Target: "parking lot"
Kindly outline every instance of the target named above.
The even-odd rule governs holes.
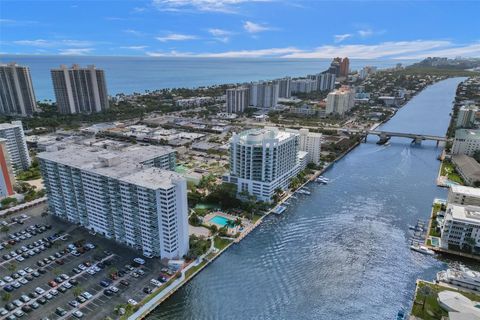
[[[163,267],[158,259],[146,259],[144,264],[134,262],[134,258],[141,256],[137,251],[92,234],[88,230],[49,215],[45,216],[41,214],[46,208],[42,206],[0,220],[0,224],[8,225],[8,231],[3,228],[0,237],[0,276],[1,293],[0,319],[104,319],[108,317],[115,319],[121,317],[113,311],[118,306],[126,307],[129,302],[133,305],[141,300],[162,283],[166,282],[173,272]]]

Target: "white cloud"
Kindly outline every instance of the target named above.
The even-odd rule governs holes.
[[[232,13],[236,13],[240,5],[244,3],[253,2],[269,2],[272,0],[153,0],[152,5],[159,10],[164,11],[190,11],[213,12]]]
[[[51,47],[67,46],[76,47],[80,47],[91,46],[93,42],[81,40],[69,40],[71,39],[55,40],[36,39],[34,40],[21,40],[13,41],[14,44],[19,45],[37,47],[44,47],[42,48]]]
[[[38,23],[37,21],[25,20],[4,19],[0,19],[0,25],[5,26],[24,26]]]
[[[374,33],[375,32],[371,29],[361,29],[356,32],[360,35],[358,36],[365,38],[373,35]]]
[[[59,52],[60,55],[85,55],[90,53],[94,50],[91,48],[69,48],[65,49],[60,49]]]
[[[156,39],[162,42],[173,41],[180,41],[193,40],[197,39],[197,36],[193,35],[181,34],[169,34],[162,37],[156,37]]]
[[[140,37],[145,35],[144,33],[133,29],[126,29],[122,31],[124,32],[124,33]]]
[[[136,50],[143,50],[149,47],[147,46],[123,46],[119,48],[123,49]]]
[[[347,39],[348,38],[352,37],[352,34],[341,34],[339,35],[334,35],[334,41],[337,43],[341,42]]]
[[[385,42],[369,45],[360,44],[344,45],[329,45],[321,46],[312,50],[300,49],[296,47],[273,48],[249,50],[244,50],[209,53],[198,53],[171,51],[172,52],[147,52],[146,54],[152,56],[159,56],[166,57],[170,56],[181,57],[199,57],[222,58],[256,58],[265,57],[288,58],[331,58],[337,56],[346,56],[357,59],[368,59],[385,58],[402,59],[415,58],[417,59],[429,56],[437,56],[454,57],[459,56],[480,57],[480,42],[469,44],[460,45],[444,40],[415,40],[413,41]]]
[[[263,24],[260,24],[249,21],[246,21],[243,26],[244,29],[249,33],[256,33],[272,30],[274,29],[270,27]]]
[[[233,33],[230,31],[216,28],[207,29],[209,30],[207,31],[213,36],[215,40],[226,43],[227,42],[230,40],[230,37]]]

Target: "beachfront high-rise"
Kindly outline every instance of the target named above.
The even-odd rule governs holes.
[[[11,164],[15,172],[26,170],[30,167],[31,161],[28,150],[21,121],[14,121],[11,123],[4,123],[0,124],[0,138],[6,139],[6,146]]]
[[[52,69],[51,73],[57,105],[59,112],[66,114],[87,113],[93,113],[103,111],[109,108],[108,95],[104,71],[96,68],[92,64],[83,69],[78,65],[74,64],[70,69],[63,65],[58,69]]]
[[[279,84],[274,82],[258,82],[254,83],[251,83],[249,87],[249,93],[250,105],[268,112],[268,111],[276,108],[278,100],[279,94]]]
[[[36,100],[34,92],[29,68],[13,63],[8,64],[0,64],[0,114],[4,115],[23,116],[32,116],[37,110]]]
[[[79,224],[105,237],[127,245],[142,251],[146,257],[180,258],[188,252],[189,244],[187,195],[186,180],[173,171],[175,164],[175,151],[171,148],[155,146],[133,146],[114,150],[76,145],[68,145],[62,150],[52,150],[38,154],[45,187],[47,192],[49,209],[51,213],[73,223]]]
[[[286,77],[284,78],[275,80],[275,83],[278,84],[278,97],[281,98],[287,98],[287,99],[291,97],[291,81],[292,81],[290,77]]]
[[[227,89],[226,94],[226,113],[243,113],[249,104],[249,89],[245,87],[240,87],[234,88]]]
[[[296,176],[304,167],[306,163],[305,159],[306,153],[299,153],[299,134],[291,132],[280,131],[276,128],[265,128],[261,129],[251,129],[232,136],[230,144],[230,174],[224,177],[224,181],[237,185],[237,193],[241,194],[245,192],[256,197],[260,201],[270,202],[277,189],[286,189],[292,178]]]

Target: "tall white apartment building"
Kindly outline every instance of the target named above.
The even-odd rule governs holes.
[[[12,123],[4,123],[0,124],[0,138],[6,139],[6,146],[9,156],[10,162],[13,168],[16,173],[23,170],[27,170],[31,166],[31,161],[28,150],[21,121],[12,121]]]
[[[478,249],[480,246],[480,206],[465,206],[448,203],[444,219],[440,227],[441,233],[440,243],[441,247],[448,249],[452,249],[452,245],[456,249],[464,247],[466,245],[472,245]]]
[[[278,83],[270,82],[259,82],[255,83],[251,83],[249,86],[249,91],[250,105],[257,108],[266,110],[267,111],[276,108],[278,100],[279,94],[279,87]]]
[[[278,91],[278,97],[281,98],[290,98],[291,96],[291,81],[292,81],[290,77],[286,77],[284,78],[275,80],[275,83],[277,83],[279,88]]]
[[[0,114],[6,115],[25,116],[31,116],[34,112],[38,111],[29,68],[27,67],[18,65],[14,63],[8,64],[0,64]]]
[[[321,152],[322,134],[315,132],[311,132],[307,129],[302,129],[298,130],[292,129],[286,129],[286,131],[299,135],[299,150],[307,153],[307,163],[320,164],[321,160],[320,161]]]
[[[464,154],[472,157],[476,150],[480,150],[480,129],[458,129],[455,131],[455,135],[451,151],[452,154]]]
[[[327,95],[326,110],[326,114],[344,115],[347,112],[354,106],[354,101],[355,95],[353,91],[348,87],[342,87],[339,89],[331,92]]]
[[[270,202],[275,193],[276,189],[286,189],[292,178],[298,174],[306,165],[305,152],[299,153],[299,135],[296,133],[280,131],[276,128],[265,128],[248,130],[232,136],[230,144],[230,174],[224,177],[224,181],[237,185],[237,194],[245,192],[256,197],[260,201]]]
[[[309,76],[309,78],[315,80],[316,82],[316,91],[330,91],[334,89],[335,89],[335,87],[336,75],[332,73],[320,73],[318,74]]]
[[[463,106],[459,109],[456,123],[456,127],[459,128],[468,128],[473,126],[475,121],[476,115],[479,110],[475,105],[465,105],[467,106]]]
[[[464,186],[456,185],[452,185],[449,190],[448,195],[447,201],[449,204],[453,204],[467,206],[480,206],[480,188],[476,188]]]
[[[154,146],[134,146],[113,150],[71,144],[66,146],[63,150],[52,150],[38,154],[45,187],[47,192],[49,209],[51,213],[73,223],[77,223],[108,238],[142,251],[145,256],[171,259],[183,257],[189,249],[187,193],[186,180],[172,170],[175,165],[175,151],[170,148]]]
[[[234,88],[227,89],[226,94],[226,113],[243,113],[249,104],[249,89],[245,87],[240,87]]]
[[[65,114],[88,113],[93,113],[103,111],[109,108],[108,95],[104,71],[100,69],[96,69],[94,65],[90,65],[83,69],[78,65],[74,64],[71,69],[63,65],[58,69],[52,69],[51,73],[57,105],[60,112]]]
[[[299,79],[295,80],[291,80],[291,93],[309,93],[317,90],[317,81],[312,79]]]

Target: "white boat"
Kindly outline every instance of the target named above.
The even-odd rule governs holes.
[[[296,191],[301,194],[309,195],[312,193],[310,191],[299,189],[301,190]]]
[[[410,248],[411,250],[424,254],[430,255],[434,255],[435,253],[434,251],[429,249],[426,247],[422,245],[411,245]]]
[[[316,182],[324,184],[327,184],[329,180],[324,178],[318,178],[317,177]]]

